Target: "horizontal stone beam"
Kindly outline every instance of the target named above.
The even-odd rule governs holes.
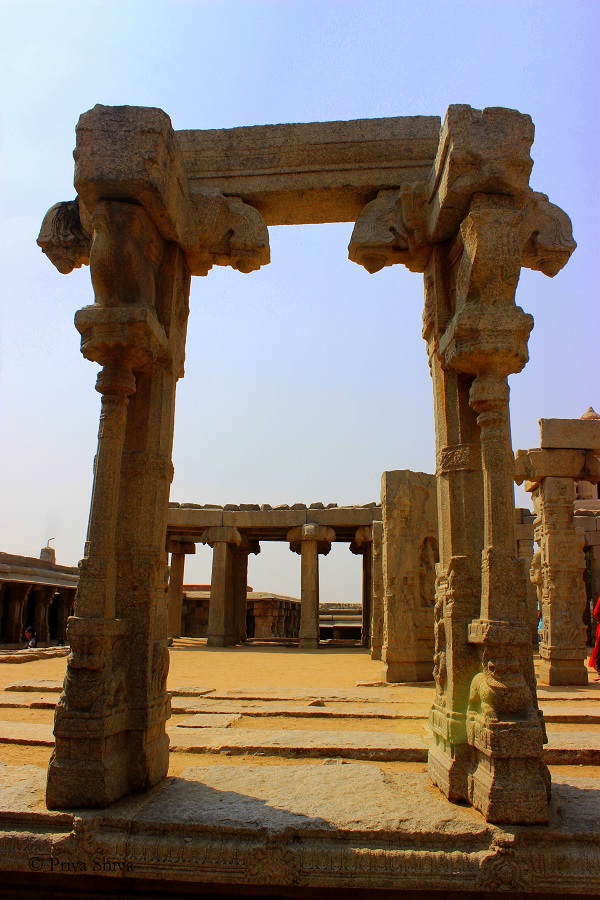
[[[335,122],[257,126],[217,130],[189,130],[176,132],[191,193],[218,193],[240,197],[259,211],[268,225],[314,224],[355,221],[362,209],[381,189],[401,187],[415,181],[427,182],[438,150],[441,119],[435,115]]]
[[[540,427],[540,446],[544,449],[567,449],[589,451],[596,454],[600,454],[600,419],[540,419],[539,423]]]

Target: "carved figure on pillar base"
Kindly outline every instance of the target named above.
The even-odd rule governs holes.
[[[335,539],[335,533],[332,528],[313,524],[308,524],[291,529],[286,536],[291,550],[301,555],[301,596],[299,644],[300,649],[314,649],[319,647],[319,577],[318,558],[319,554],[327,555],[331,548],[331,544]]]

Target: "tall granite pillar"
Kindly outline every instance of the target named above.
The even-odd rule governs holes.
[[[354,539],[350,544],[351,553],[362,556],[362,615],[361,642],[363,646],[371,647],[372,624],[373,570],[373,533],[372,526],[361,526],[357,529]]]
[[[371,620],[371,659],[377,660],[381,659],[383,642],[384,610],[383,556],[383,523],[375,520],[372,525],[372,597]]]
[[[33,627],[40,644],[47,644],[49,641],[49,608],[54,598],[56,591],[56,587],[40,587],[35,590],[35,602]]]
[[[247,638],[247,597],[248,575],[248,562],[249,554],[260,554],[260,545],[258,541],[250,541],[242,534],[243,541],[236,549],[233,561],[233,610],[235,643],[244,643]]]
[[[168,637],[172,639],[181,637],[181,626],[185,562],[186,555],[196,553],[194,542],[186,542],[170,539],[166,551],[171,553],[171,561],[167,594],[168,624]]]
[[[328,527],[312,524],[308,524],[291,529],[286,536],[291,550],[301,555],[301,613],[299,637],[299,648],[304,649],[313,649],[319,647],[319,575],[318,558],[319,554],[327,555],[331,547],[331,542],[336,539],[334,530]]]
[[[67,631],[71,647],[64,690],[55,715],[55,748],[48,770],[47,803],[50,808],[104,807],[129,791],[146,789],[158,783],[167,773],[169,745],[164,725],[171,711],[165,684],[168,670],[165,540],[169,491],[173,475],[172,452],[176,383],[183,373],[191,274],[206,275],[214,264],[229,265],[246,273],[269,261],[268,234],[260,214],[237,198],[191,193],[181,148],[167,115],[158,109],[98,106],[81,116],[77,128],[75,183],[77,200],[55,204],[44,218],[37,243],[62,274],[90,263],[95,302],[75,315],[83,355],[103,367],[96,382],[102,401],[88,533],[80,572],[74,616],[69,619]]]
[[[524,560],[517,559],[516,550],[507,376],[520,371],[528,360],[527,342],[534,320],[514,304],[521,265],[555,276],[576,248],[567,214],[528,187],[534,129],[529,117],[512,110],[450,106],[441,130],[439,148],[425,189],[414,186],[382,192],[363,209],[353,232],[348,255],[371,272],[399,262],[425,274],[424,330],[433,381],[437,461],[440,561],[437,569],[435,615],[435,665],[436,697],[430,718],[433,739],[428,756],[431,778],[451,800],[467,800],[491,822],[534,823],[547,821],[550,778],[541,756],[545,730],[537,703],[527,604]]]
[[[11,583],[9,587],[9,594],[6,600],[7,608],[5,634],[4,639],[6,643],[22,643],[24,639],[24,614],[26,605],[31,589],[31,585],[23,583]]]
[[[208,647],[234,646],[237,642],[236,623],[234,604],[236,595],[235,574],[235,558],[236,548],[244,542],[242,536],[236,528],[213,526],[204,531],[201,542],[210,545],[213,550],[213,557],[207,642]]]
[[[595,454],[600,451],[600,420],[547,420],[541,419],[541,449],[517,452],[516,475],[518,483],[525,481],[525,489],[531,492],[536,513],[535,537],[540,549],[539,558],[542,618],[542,638],[539,649],[541,658],[539,676],[541,682],[553,685],[570,685],[587,684],[586,655],[586,628],[583,619],[587,598],[583,579],[586,566],[584,550],[584,535],[574,524],[573,485],[578,479],[597,484],[600,473],[600,462]]]

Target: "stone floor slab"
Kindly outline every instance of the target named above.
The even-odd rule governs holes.
[[[92,874],[96,860],[113,860],[117,864],[104,870],[108,892],[111,879],[155,879],[168,894],[169,882],[194,882],[197,893],[208,893],[201,885],[265,885],[290,888],[297,897],[309,897],[315,888],[357,889],[382,890],[481,892],[558,894],[591,897],[600,895],[600,778],[555,778],[549,825],[505,828],[488,824],[471,807],[451,805],[423,774],[387,773],[377,766],[357,763],[314,765],[298,763],[285,766],[212,766],[187,768],[180,777],[167,779],[152,791],[123,799],[106,810],[50,813],[43,808],[45,770],[20,772],[21,767],[0,767],[0,871],[24,873],[31,880],[31,859],[40,860],[42,872],[50,872],[52,859]]]
[[[10,692],[62,693],[63,681],[51,680],[31,680],[11,683],[5,686],[4,691]]]
[[[0,721],[0,743],[5,743],[29,745],[54,746],[53,724],[42,724],[27,722],[5,721]]]
[[[341,757],[349,759],[366,759],[384,761],[427,761],[427,745],[420,736],[390,733],[350,732],[330,732],[299,730],[265,730],[240,728],[223,733],[223,729],[203,729],[198,735],[192,731],[169,727],[168,731],[173,752],[228,752],[234,754],[255,754],[294,757]]]
[[[55,708],[59,698],[59,694],[36,694],[32,692],[14,692],[0,692],[0,708]]]
[[[199,713],[191,716],[177,723],[177,728],[228,728],[235,722],[242,718],[241,714],[205,714]]]

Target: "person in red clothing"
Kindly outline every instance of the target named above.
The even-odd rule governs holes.
[[[592,653],[588,662],[588,667],[596,670],[597,675],[592,679],[596,682],[600,682],[600,596],[593,611],[593,615],[598,625],[596,630],[595,643]]]

